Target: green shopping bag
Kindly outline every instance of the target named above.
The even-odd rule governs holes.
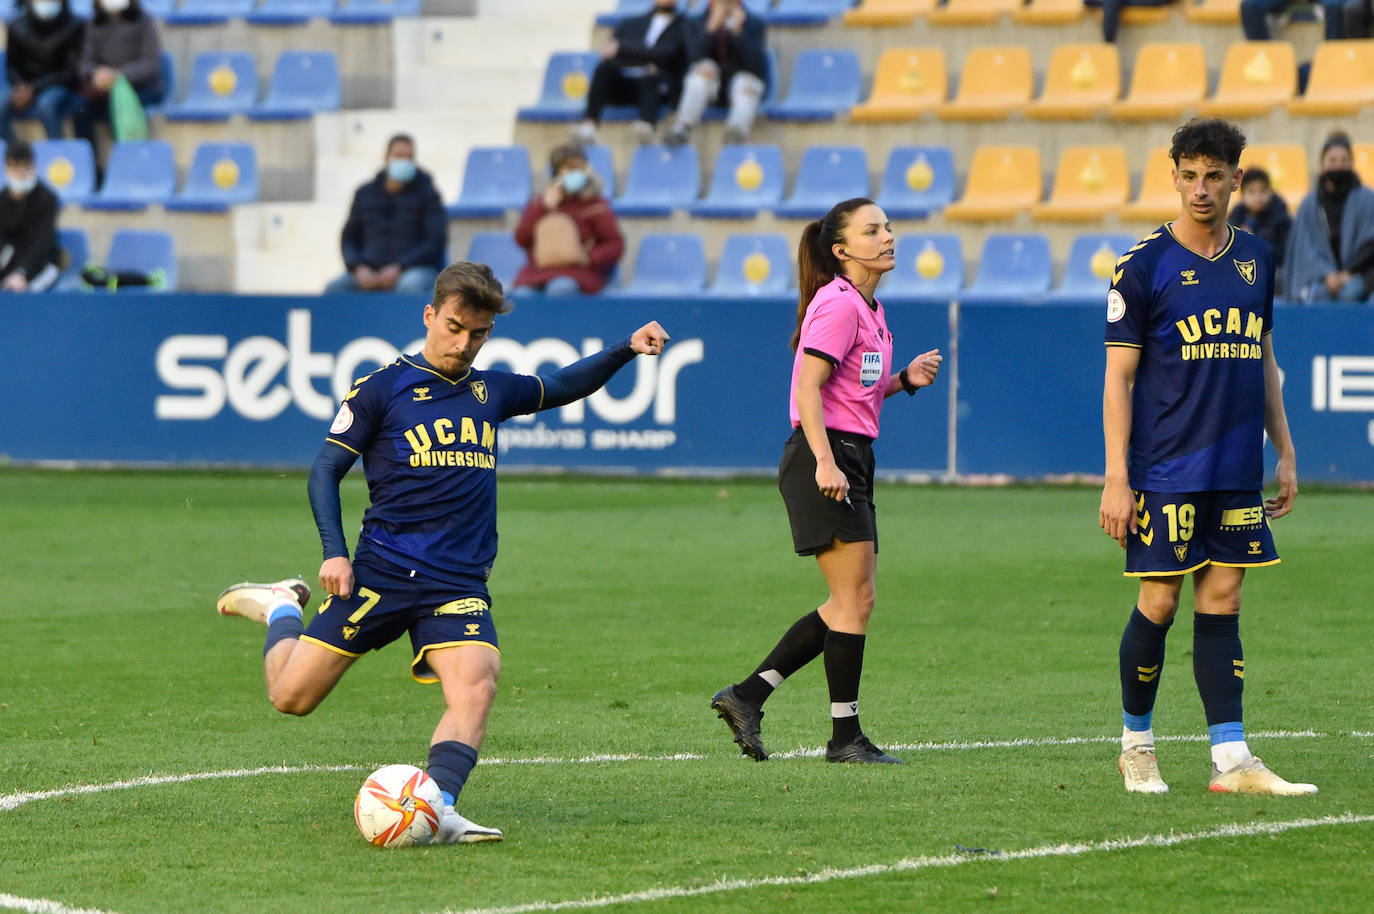
[[[148,138],[148,124],[145,110],[135,90],[125,75],[121,74],[114,81],[109,94],[110,123],[116,141],[137,140],[144,140]]]

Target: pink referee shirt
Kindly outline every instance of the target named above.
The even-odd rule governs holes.
[[[804,357],[809,353],[830,362],[834,368],[821,390],[825,427],[877,438],[879,431],[879,419],[891,371],[893,343],[881,304],[875,298],[872,308],[846,277],[838,277],[816,292],[803,321],[798,348],[794,360],[789,397],[790,417],[793,428],[799,427],[800,419],[794,393]]]

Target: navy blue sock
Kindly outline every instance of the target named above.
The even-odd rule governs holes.
[[[824,663],[831,704],[832,728],[832,740],[837,746],[853,742],[861,733],[858,711],[858,697],[866,635],[838,632],[832,630],[826,635],[824,647]]]
[[[736,694],[741,698],[754,704],[762,704],[782,680],[787,678],[820,655],[824,647],[826,635],[829,630],[818,611],[813,611],[798,620],[785,634],[751,676],[735,686]],[[779,677],[777,684],[769,680]]]
[[[450,740],[436,743],[430,747],[427,769],[428,773],[436,782],[443,793],[446,805],[453,805],[478,760],[478,751],[474,747],[458,741]]]
[[[1215,615],[1196,613],[1194,619],[1194,646],[1193,657],[1194,675],[1209,726],[1242,722],[1242,697],[1244,681],[1244,662],[1238,624],[1239,614]]]
[[[299,613],[282,612],[277,614],[269,624],[264,649],[264,656],[279,642],[285,639],[299,639],[303,632],[303,626],[302,619]]]
[[[1123,632],[1119,650],[1119,657],[1122,694],[1123,720],[1127,730],[1144,731],[1152,728],[1152,713],[1156,698],[1165,655],[1166,638],[1171,622],[1161,625],[1152,622],[1137,608],[1133,609]]]

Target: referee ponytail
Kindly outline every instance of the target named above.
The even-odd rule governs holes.
[[[833,250],[834,245],[844,243],[850,214],[864,205],[872,205],[873,201],[867,198],[853,198],[838,203],[821,219],[810,222],[803,229],[798,249],[799,286],[800,291],[796,325],[790,343],[791,350],[795,352],[799,344],[802,326],[809,306],[818,291],[844,270]]]

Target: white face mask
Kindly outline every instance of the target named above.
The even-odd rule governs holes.
[[[24,176],[19,176],[6,170],[6,182],[7,186],[14,194],[22,196],[28,194],[36,186],[37,180],[37,174],[31,173]]]
[[[101,0],[100,6],[106,12],[113,15],[117,15],[128,9],[130,0]]]
[[[49,21],[57,17],[61,11],[62,5],[60,0],[32,0],[31,7],[36,17],[40,20]]]

